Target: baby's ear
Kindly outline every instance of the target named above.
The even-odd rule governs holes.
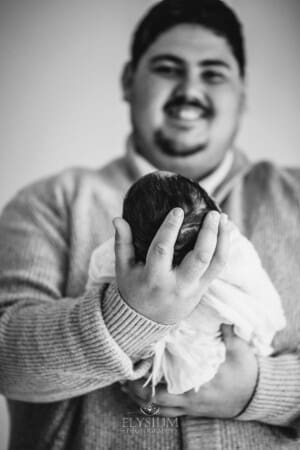
[[[127,102],[131,102],[131,97],[133,78],[133,71],[132,64],[129,60],[124,66],[121,77],[121,81],[123,96],[123,100]]]

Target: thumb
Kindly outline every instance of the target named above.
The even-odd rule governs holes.
[[[129,224],[123,219],[119,217],[113,219],[113,223],[115,230],[115,245],[116,267],[116,271],[117,275],[121,272],[125,271],[131,266],[132,266],[135,260],[135,255],[133,243],[131,230]]]

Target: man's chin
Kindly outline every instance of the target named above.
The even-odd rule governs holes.
[[[185,143],[181,143],[172,139],[167,138],[160,133],[157,133],[155,137],[155,142],[157,146],[161,149],[162,154],[166,155],[170,157],[180,158],[184,158],[192,156],[202,152],[207,148],[207,142],[199,143],[192,145],[193,144],[188,145]]]

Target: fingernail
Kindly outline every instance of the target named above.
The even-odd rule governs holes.
[[[179,217],[183,215],[183,210],[180,208],[174,208],[173,211],[174,216]]]

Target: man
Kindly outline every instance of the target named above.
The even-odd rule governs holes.
[[[300,383],[298,294],[300,290],[298,251],[300,247],[299,224],[300,173],[282,171],[270,164],[251,165],[233,146],[245,103],[245,60],[241,27],[234,13],[219,0],[163,0],[151,9],[137,28],[132,45],[131,60],[124,69],[123,80],[124,97],[129,105],[133,130],[126,155],[100,170],[70,170],[25,189],[4,209],[0,225],[0,293],[1,307],[0,336],[0,389],[8,399],[12,422],[10,449],[159,449],[172,448],[235,449],[298,448]],[[255,358],[249,346],[224,326],[223,333],[227,351],[226,359],[215,378],[197,393],[193,391],[178,396],[170,395],[162,385],[149,405],[149,389],[143,387],[143,378],[149,367],[149,347],[195,308],[195,292],[202,294],[226,262],[230,237],[225,215],[210,213],[193,249],[176,270],[171,270],[173,246],[182,220],[182,211],[177,207],[169,213],[151,245],[145,265],[134,265],[130,228],[123,219],[115,218],[117,282],[105,283],[91,295],[84,294],[89,259],[93,249],[113,234],[112,218],[120,216],[123,194],[139,176],[156,168],[170,170],[200,181],[218,201],[222,208],[254,243],[268,272],[280,293],[289,325],[274,340],[275,354],[271,357]],[[139,414],[138,405],[146,413],[160,415],[150,419]],[[156,422],[160,417],[180,418],[173,422]]]

